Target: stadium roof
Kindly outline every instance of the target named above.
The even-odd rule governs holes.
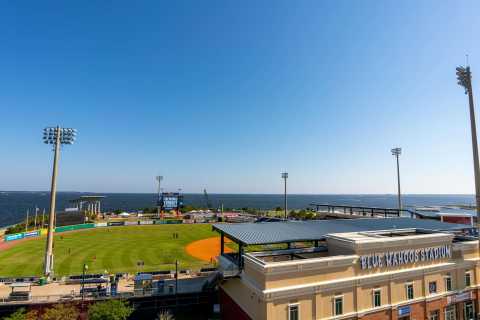
[[[444,223],[439,221],[407,218],[363,218],[357,219],[318,220],[302,221],[247,223],[226,224],[224,223],[214,224],[213,229],[223,233],[229,238],[239,243],[246,245],[284,243],[299,241],[324,240],[327,234],[345,232],[374,231],[394,229],[419,229],[435,231],[453,231],[471,228],[470,226],[461,224]]]

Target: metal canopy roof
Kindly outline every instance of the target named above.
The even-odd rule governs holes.
[[[245,245],[284,243],[299,241],[322,240],[328,234],[346,232],[371,231],[395,229],[422,229],[436,231],[451,231],[471,228],[470,226],[461,224],[444,223],[439,221],[407,218],[364,218],[360,219],[315,220],[305,221],[293,221],[250,223],[224,224],[225,223],[214,224],[213,229],[223,233],[232,240]]]

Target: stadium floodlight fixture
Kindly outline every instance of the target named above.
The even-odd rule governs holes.
[[[50,278],[53,272],[53,233],[55,217],[56,191],[56,182],[59,154],[60,156],[60,147],[62,144],[66,144],[70,145],[74,143],[76,138],[77,133],[76,129],[70,128],[62,128],[59,126],[55,127],[46,127],[43,131],[43,140],[45,144],[50,144],[54,146],[54,160],[51,184],[50,201],[50,208],[48,228],[44,267],[44,273],[47,278]]]
[[[471,89],[471,76],[470,67],[468,66],[466,67],[460,66],[456,68],[456,73],[458,82],[456,83],[465,88],[465,94],[468,94]]]
[[[49,127],[44,129],[43,139],[45,144],[51,144],[56,145],[57,141],[61,144],[68,144],[70,145],[74,143],[76,138],[77,130],[72,128]],[[57,138],[58,135],[58,140]]]
[[[392,155],[399,156],[397,155],[401,155],[401,153],[402,149],[397,147],[398,148],[395,148],[391,149],[391,151]]]

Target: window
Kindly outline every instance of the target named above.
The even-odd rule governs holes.
[[[373,306],[376,307],[380,307],[381,305],[381,290],[379,289],[375,289],[373,292]]]
[[[445,291],[452,291],[452,281],[450,276],[446,276],[445,279]]]
[[[471,286],[471,274],[470,272],[466,272],[465,275],[465,286],[467,287]]]
[[[431,311],[429,314],[429,318],[427,319],[432,320],[439,320],[440,318],[440,311],[438,310],[434,310],[436,311]]]
[[[471,302],[466,302],[465,305],[464,315],[464,319],[468,320],[472,320],[476,318],[475,317],[474,306],[472,302],[470,301]]]
[[[291,320],[299,320],[299,305],[297,304],[293,304],[288,306],[288,319]]]
[[[407,300],[415,299],[414,298],[414,290],[413,283],[408,283],[406,286],[406,294]]]
[[[341,296],[339,296],[334,298],[334,311],[335,311],[334,315],[339,315],[343,314],[343,297]]]
[[[437,293],[437,285],[436,281],[432,281],[430,282],[429,283],[429,293],[432,294]]]
[[[454,320],[456,319],[455,314],[455,306],[453,305],[446,308],[445,309],[445,320]]]

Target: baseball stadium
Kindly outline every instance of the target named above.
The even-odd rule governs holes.
[[[219,254],[219,242],[215,234],[211,230],[211,226],[207,224],[164,224],[160,225],[144,225],[116,226],[97,228],[81,229],[56,233],[54,237],[54,248],[55,260],[54,275],[61,276],[81,273],[83,265],[87,263],[89,267],[89,272],[98,273],[135,272],[161,270],[170,270],[177,260],[182,268],[189,269],[198,269],[208,266],[212,266],[213,258]],[[1,242],[0,247],[0,274],[4,277],[12,277],[41,275],[46,236],[19,239],[15,241]]]

